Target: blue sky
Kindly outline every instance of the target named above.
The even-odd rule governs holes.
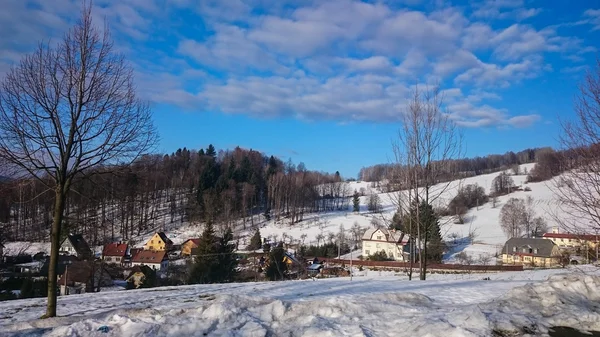
[[[396,138],[400,116],[415,85],[440,83],[449,117],[464,131],[467,156],[476,156],[547,145],[556,146],[559,129],[558,117],[570,119],[577,85],[588,70],[595,66],[600,30],[600,4],[593,1],[548,1],[504,0],[479,2],[406,0],[398,1],[302,0],[120,0],[95,0],[94,5],[95,22],[100,25],[106,19],[115,40],[115,49],[124,54],[134,68],[139,96],[151,102],[161,137],[159,152],[172,152],[181,147],[200,148],[212,143],[219,149],[241,147],[254,149],[305,164],[310,169],[332,172],[338,170],[346,177],[355,177],[361,167],[392,161],[391,141]],[[76,19],[81,2],[68,0],[42,1],[4,0],[0,19],[0,77],[41,39],[58,39]]]

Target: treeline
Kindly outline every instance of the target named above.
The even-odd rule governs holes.
[[[451,172],[454,172],[445,178],[451,180],[495,172],[502,169],[507,169],[515,165],[535,162],[536,154],[540,151],[546,151],[551,148],[530,148],[516,153],[511,151],[507,152],[502,155],[498,154],[494,154],[483,157],[478,156],[473,158],[468,158],[452,160],[447,160],[445,164],[453,166]],[[368,181],[372,181],[393,180],[397,170],[402,168],[396,164],[379,164],[372,166],[362,168],[359,173],[359,180]],[[431,164],[435,165],[435,161]]]
[[[317,212],[348,207],[350,193],[339,174],[329,174],[307,170],[304,164],[285,163],[274,156],[268,156],[257,151],[238,148],[217,152],[213,145],[195,152],[184,148],[167,155],[146,155],[127,167],[96,168],[87,172],[76,181],[67,200],[66,213],[62,234],[66,235],[70,232],[82,233],[91,245],[96,245],[120,239],[128,240],[148,231],[167,230],[173,224],[190,220],[205,221],[229,227],[238,219],[243,219],[244,227],[248,223],[252,224],[260,217],[288,217],[294,222],[301,221],[305,212]],[[42,241],[47,239],[52,220],[54,193],[45,186],[44,182],[32,180],[0,180],[0,223],[2,227],[0,241]]]

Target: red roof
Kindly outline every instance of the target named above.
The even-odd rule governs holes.
[[[166,251],[157,251],[145,250],[141,250],[133,257],[132,262],[137,263],[146,263],[144,264],[154,263],[158,264],[162,262],[166,255]]]
[[[545,238],[553,238],[574,239],[578,239],[588,241],[597,241],[600,236],[600,235],[587,234],[583,234],[579,235],[580,234],[564,233],[546,233],[542,236]]]
[[[111,243],[104,246],[103,252],[103,256],[111,256],[124,257],[127,251],[128,245],[126,244]]]

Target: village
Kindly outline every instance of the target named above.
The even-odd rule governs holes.
[[[180,244],[174,244],[165,232],[157,232],[138,249],[127,242],[108,243],[95,252],[80,234],[68,235],[61,244],[58,265],[58,292],[61,296],[91,292],[109,291],[154,287],[164,285],[180,285],[186,283],[186,276],[194,262],[194,258],[198,253],[199,238],[187,238]],[[496,255],[494,263],[480,264],[468,259],[459,260],[459,264],[431,264],[427,267],[430,273],[487,273],[533,269],[563,268],[569,265],[597,263],[598,235],[563,233],[556,227],[541,237],[523,238],[512,238],[505,242],[501,254]],[[312,279],[336,277],[352,277],[364,269],[384,270],[401,273],[418,264],[418,258],[414,253],[410,264],[409,236],[395,230],[382,228],[366,229],[359,245],[360,253],[353,257],[298,256],[297,251],[286,249],[282,261],[286,266],[285,279]],[[42,251],[31,255],[23,252],[3,254],[4,245],[0,245],[0,277],[20,281],[4,283],[14,285],[13,292],[17,298],[27,278],[42,284],[48,272],[49,257]],[[269,263],[269,243],[266,237],[262,243],[263,247],[255,250],[239,249],[234,252],[238,263],[238,272],[243,273],[246,281],[266,281],[265,271]],[[29,297],[45,296],[42,286]],[[385,252],[388,259],[374,259],[375,254]]]

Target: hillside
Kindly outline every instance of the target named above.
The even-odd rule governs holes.
[[[567,270],[542,270],[525,272],[488,274],[491,280],[482,280],[483,275],[433,275],[429,281],[402,281],[404,276],[373,276],[356,277],[351,281],[347,278],[277,282],[230,284],[216,284],[96,293],[59,297],[58,318],[37,320],[44,311],[45,299],[31,299],[0,302],[0,336],[149,336],[420,336],[491,336],[499,332],[512,336],[521,335],[526,332],[546,333],[550,327],[562,325],[592,330],[600,330],[600,315],[595,308],[600,297],[600,276],[591,276],[598,271],[571,268]],[[107,334],[97,331],[106,326]]]
[[[383,193],[370,182],[347,182],[348,197],[354,191],[362,191],[366,195],[360,197],[360,213],[353,213],[350,205],[347,210],[306,213],[303,220],[292,224],[288,218],[274,219],[267,221],[261,214],[254,217],[255,227],[259,228],[262,237],[275,241],[283,240],[292,247],[296,244],[315,245],[337,239],[342,226],[346,240],[355,239],[354,243],[360,243],[360,238],[365,230],[374,226],[373,221],[383,224],[392,217],[396,209],[394,201],[398,193]],[[499,215],[503,204],[511,198],[525,198],[531,195],[535,201],[536,214],[546,220],[549,228],[557,225],[553,204],[556,200],[551,189],[552,181],[526,184],[526,174],[511,176],[516,186],[522,188],[526,186],[532,191],[518,191],[499,197],[495,209],[490,202],[469,210],[464,224],[454,224],[451,217],[441,218],[442,234],[446,241],[454,245],[444,259],[448,263],[455,263],[454,255],[464,251],[476,260],[481,260],[485,263],[495,264],[494,255],[500,251],[506,239],[499,222]],[[164,212],[155,222],[164,224],[147,230],[139,235],[131,236],[135,247],[141,247],[156,230],[164,230],[174,243],[179,244],[190,238],[195,238],[201,235],[203,228],[201,223],[188,221],[177,217],[171,222],[169,212]],[[468,178],[434,186],[433,191],[445,190],[435,202],[436,206],[444,206],[455,196],[460,186],[476,184],[485,188],[486,193],[489,193],[493,179],[501,173],[497,172]],[[238,249],[244,251],[254,231],[249,222],[245,225],[239,219],[234,227],[235,239],[239,242]],[[26,251],[30,253],[49,250],[49,243],[8,242],[5,247],[8,252]],[[382,213],[372,213],[367,210],[367,200],[370,193],[378,194],[382,207]],[[535,164],[525,164],[520,166],[520,172],[529,172]],[[475,241],[466,240],[471,232],[475,233]],[[354,259],[358,258],[360,251],[352,253]],[[100,247],[96,247],[96,251],[100,252]]]

